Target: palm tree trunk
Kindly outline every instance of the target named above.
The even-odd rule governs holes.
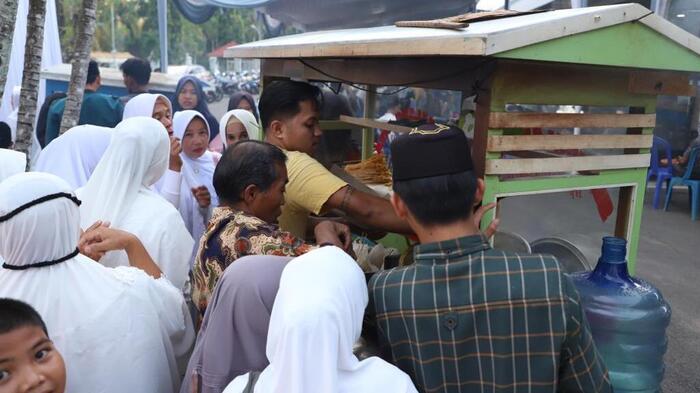
[[[29,6],[27,22],[27,30],[25,48],[24,67],[19,109],[18,113],[17,138],[15,145],[15,149],[25,153],[30,157],[29,150],[32,144],[32,138],[34,125],[37,109],[37,103],[39,88],[41,63],[42,57],[44,24],[46,8],[46,0],[29,0]]]
[[[59,133],[61,134],[78,124],[87,76],[87,71],[95,29],[96,11],[96,0],[83,0],[83,12],[80,18],[73,55],[71,77],[64,111]]]
[[[18,4],[18,0],[0,0],[0,8],[3,12],[0,12],[0,97],[4,96],[3,95],[9,65],[16,18]]]

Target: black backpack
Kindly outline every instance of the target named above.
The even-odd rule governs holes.
[[[47,118],[50,107],[56,100],[61,99],[67,97],[67,94],[64,92],[56,92],[46,97],[46,98],[40,109],[37,121],[36,134],[38,141],[43,149],[46,145],[45,140],[45,136],[47,124]]]

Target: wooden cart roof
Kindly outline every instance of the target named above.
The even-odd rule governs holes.
[[[241,45],[225,50],[225,57],[281,59],[454,56],[488,56],[517,59],[654,68],[688,71],[700,71],[700,39],[685,31],[637,4],[622,4],[608,6],[561,10],[476,22],[460,30],[425,28],[410,28],[390,26],[371,28],[322,31],[286,36]]]

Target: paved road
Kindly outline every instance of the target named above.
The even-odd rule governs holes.
[[[650,196],[648,191],[642,223],[637,271],[638,276],[651,282],[660,289],[672,308],[672,321],[668,331],[669,339],[668,351],[665,358],[667,367],[663,389],[665,393],[687,393],[700,392],[700,374],[697,370],[700,359],[700,263],[700,221],[690,221],[687,190],[678,190],[674,195],[669,211],[655,210],[650,206]],[[602,236],[612,233],[614,217],[609,218],[607,223],[602,223],[598,217],[590,193],[584,193],[582,199],[574,200],[568,193],[510,198],[502,203],[502,229],[519,233],[529,241],[559,233],[569,234],[574,233],[596,247],[600,246]],[[613,200],[618,200],[613,192]]]
[[[226,112],[228,104],[228,96],[225,96],[222,100],[217,102],[211,103],[209,105],[209,109],[212,114],[217,118],[217,120],[221,118]]]

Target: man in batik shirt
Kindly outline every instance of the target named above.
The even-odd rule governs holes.
[[[192,272],[194,284],[192,298],[198,310],[198,326],[203,317],[215,286],[224,269],[240,257],[251,255],[299,256],[317,247],[278,228],[277,222],[284,199],[285,186],[287,182],[286,156],[279,148],[263,142],[253,141],[243,141],[226,150],[215,171],[213,181],[221,206],[215,209],[205,232],[200,241]],[[350,247],[350,233],[348,227],[336,222],[324,221],[315,226],[315,237],[319,245],[333,244],[345,249]]]

